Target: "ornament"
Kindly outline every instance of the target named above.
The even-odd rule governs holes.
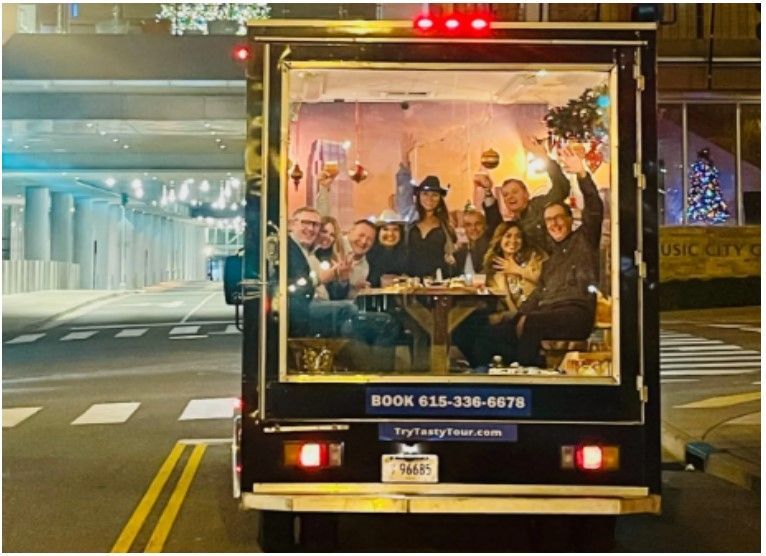
[[[487,169],[492,169],[496,168],[499,164],[499,154],[491,148],[486,151],[482,153],[480,161],[482,166]]]
[[[333,352],[327,347],[316,348],[312,347],[308,347],[303,349],[301,356],[301,370],[304,372],[331,372],[333,368],[334,356]]]
[[[591,172],[595,172],[600,166],[603,162],[604,158],[602,153],[600,152],[599,147],[600,143],[597,141],[592,141],[590,150],[585,156],[585,160]]]
[[[296,190],[297,190],[301,180],[303,178],[304,174],[297,163],[296,163],[292,169],[290,173],[290,177],[293,181]]]
[[[350,179],[357,183],[359,183],[364,180],[368,177],[368,173],[366,169],[357,161],[356,161],[353,169],[348,171]]]

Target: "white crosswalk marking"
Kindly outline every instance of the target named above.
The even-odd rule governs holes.
[[[211,335],[222,335],[239,334],[240,332],[234,324],[229,324],[224,331],[216,331],[208,333]]]
[[[115,335],[115,338],[133,338],[141,336],[148,331],[148,328],[129,328],[121,331]]]
[[[191,335],[195,334],[199,331],[200,327],[199,325],[194,325],[192,326],[177,326],[172,329],[169,334],[172,336],[177,335]]]
[[[123,423],[128,420],[133,413],[137,410],[140,404],[139,402],[116,402],[114,403],[106,403],[94,404],[70,424],[74,425],[97,424],[108,424]]]
[[[99,332],[97,331],[83,331],[81,332],[72,332],[61,338],[60,341],[77,341],[87,339],[93,336]]]
[[[760,352],[725,343],[719,340],[711,340],[684,333],[662,331],[660,342],[660,370],[661,378],[678,377],[728,376],[760,373],[761,361]],[[719,328],[730,328],[722,326]]]
[[[215,419],[232,418],[234,413],[237,402],[237,398],[210,398],[208,399],[198,399],[190,401],[179,418],[179,421],[206,419]]]
[[[43,332],[38,334],[24,334],[16,337],[4,343],[7,345],[14,344],[32,343],[36,341],[46,335]]]
[[[42,409],[41,407],[21,407],[19,408],[3,408],[2,413],[2,418],[3,428],[12,428],[30,417]]]

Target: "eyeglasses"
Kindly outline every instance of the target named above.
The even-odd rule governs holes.
[[[564,214],[559,214],[561,215],[557,215],[550,217],[545,217],[544,220],[545,224],[560,223],[565,223],[567,218]]]
[[[303,226],[315,228],[319,228],[321,226],[321,222],[314,221],[310,220],[306,220],[300,219],[302,220],[297,221]]]

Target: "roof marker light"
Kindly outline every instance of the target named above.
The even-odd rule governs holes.
[[[488,28],[489,22],[485,18],[481,17],[477,17],[471,20],[471,28],[477,31],[482,31]]]
[[[245,44],[239,44],[241,45],[236,45],[232,51],[232,56],[234,60],[240,62],[244,62],[248,60],[252,57],[252,50],[250,46]]]
[[[420,15],[415,21],[415,25],[418,29],[422,31],[426,31],[430,30],[434,27],[435,23],[433,19],[432,19],[430,15]]]
[[[460,25],[460,21],[455,17],[449,17],[444,21],[444,25],[446,29],[453,31],[458,29]]]

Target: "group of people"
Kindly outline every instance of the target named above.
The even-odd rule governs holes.
[[[542,339],[586,339],[592,330],[596,300],[591,287],[597,283],[603,205],[593,181],[580,158],[568,148],[558,150],[556,162],[549,157],[544,145],[533,138],[524,138],[524,148],[545,161],[552,188],[545,194],[531,198],[523,180],[512,178],[501,183],[500,196],[512,218],[504,222],[488,174],[476,174],[474,184],[483,190],[482,210],[467,207],[462,217],[466,241],[459,244],[445,201],[448,189],[442,187],[438,176],[428,176],[413,188],[409,156],[415,141],[403,141],[402,160],[396,176],[398,212],[386,209],[376,221],[357,220],[344,237],[336,219],[305,206],[291,215],[288,257],[290,336],[318,335],[355,337],[373,345],[391,347],[401,330],[400,324],[388,313],[360,313],[353,300],[364,287],[380,287],[383,276],[446,277],[484,273],[488,287],[506,292],[503,307],[490,306],[476,311],[453,333],[453,341],[474,369],[487,365],[495,354],[525,366],[543,366],[539,348]],[[570,180],[564,173],[575,174],[585,203],[580,227],[575,231],[573,213],[566,201],[570,194]],[[319,188],[328,191],[333,178],[323,172],[319,177]]]

